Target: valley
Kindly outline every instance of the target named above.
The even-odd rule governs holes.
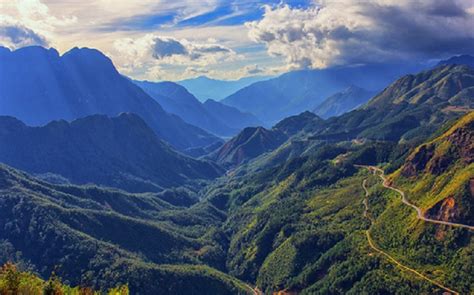
[[[0,1],[0,295],[344,295],[474,294],[474,34],[474,4],[461,0],[434,1],[259,1],[92,1]]]

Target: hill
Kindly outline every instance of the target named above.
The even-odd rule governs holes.
[[[85,48],[74,48],[60,56],[56,50],[33,46],[23,48],[13,51],[6,49],[0,51],[0,115],[6,115],[16,117],[30,125],[37,126],[59,119],[72,120],[89,115],[100,114],[115,116],[122,112],[131,112],[140,115],[160,138],[181,150],[192,147],[206,146],[213,143],[219,139],[199,128],[183,122],[179,117],[166,113],[158,103],[116,70],[111,60],[97,50]]]
[[[262,155],[273,151],[282,145],[286,140],[299,133],[304,133],[304,129],[307,125],[312,124],[322,120],[314,114],[310,112],[305,112],[295,116],[289,117],[281,121],[272,128],[268,129],[261,127],[249,127],[244,129],[240,133],[229,140],[219,148],[208,155],[207,157],[228,168],[235,167],[248,162]],[[262,164],[260,162],[257,166]]]
[[[0,161],[22,170],[37,174],[52,173],[61,175],[74,183],[82,184],[91,183],[115,187],[135,192],[152,191],[160,191],[167,188],[189,184],[198,180],[213,179],[221,174],[221,170],[214,164],[190,158],[176,152],[167,144],[160,140],[141,118],[133,114],[122,113],[119,117],[110,118],[104,115],[95,115],[75,120],[69,123],[65,121],[54,121],[42,127],[30,127],[13,117],[0,117]]]
[[[210,158],[214,160],[218,163],[228,167],[235,166],[254,158],[266,152],[271,151],[283,143],[288,138],[285,134],[277,130],[269,130],[262,127],[247,127],[217,150],[210,154]]]
[[[264,293],[280,292],[306,294],[380,294],[441,293],[445,291],[431,281],[435,281],[461,293],[470,293],[474,289],[470,256],[474,243],[472,232],[466,229],[430,223],[417,219],[416,211],[402,203],[399,194],[383,187],[379,177],[352,165],[370,160],[389,169],[392,161],[405,157],[399,153],[405,149],[404,144],[334,142],[326,144],[306,154],[300,155],[272,167],[256,171],[229,174],[226,178],[214,183],[206,192],[207,200],[227,212],[228,216],[222,230],[229,233],[227,264],[232,275],[248,281],[254,281]],[[406,190],[408,198],[428,210],[427,214],[435,218],[456,217],[452,213],[459,210],[458,221],[467,222],[473,199],[466,189],[472,174],[471,144],[472,138],[472,113],[456,124],[445,134],[446,126],[436,133],[442,137],[421,145],[436,145],[436,152],[428,154],[428,163],[438,163],[437,155],[450,154],[454,160],[440,171],[435,180],[424,183],[424,178],[433,179],[427,169],[417,170],[409,181],[401,177],[399,171],[389,177],[399,189]],[[432,280],[421,279],[418,275],[395,264],[392,259]],[[451,195],[456,199],[454,208],[444,198]],[[419,156],[408,156],[404,167]],[[439,208],[451,208],[449,213],[439,214]],[[368,190],[368,195],[363,191],[363,182]],[[408,154],[417,155],[419,148]],[[390,255],[391,260],[379,250]],[[364,196],[368,196],[365,204]],[[375,251],[373,245],[380,251]]]
[[[332,95],[327,98],[319,105],[313,110],[314,113],[323,118],[327,118],[341,115],[354,109],[355,109],[364,104],[376,93],[372,91],[368,91],[359,87],[351,86],[342,91]]]
[[[169,204],[152,194],[140,194],[136,195],[90,187],[50,185],[4,165],[0,165],[0,225],[4,230],[0,231],[0,264],[10,260],[27,266],[45,278],[55,271],[56,275],[73,285],[88,286],[102,290],[127,283],[131,294],[187,294],[191,293],[234,294],[252,294],[249,286],[213,268],[202,264],[206,263],[218,265],[220,247],[209,239],[199,239],[219,221],[219,214],[208,209],[206,214],[200,208],[180,209]]]
[[[434,139],[418,147],[410,154],[402,167],[394,176],[395,182],[408,189],[411,195],[416,197],[415,201],[423,206],[425,214],[439,220],[474,225],[474,207],[471,200],[474,196],[473,186],[474,176],[474,112],[470,112],[445,132]]]

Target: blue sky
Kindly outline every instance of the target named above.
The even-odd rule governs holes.
[[[179,11],[166,11],[134,16],[130,18],[119,19],[109,24],[103,29],[108,30],[116,30],[117,28],[128,30],[154,30],[169,26],[173,26],[174,28],[204,26],[210,25],[217,26],[232,26],[241,25],[249,21],[254,21],[262,18],[264,11],[262,8],[263,5],[269,5],[276,6],[281,4],[285,4],[295,8],[306,8],[312,4],[312,0],[290,0],[286,1],[276,0],[265,1],[259,0],[241,0],[239,1],[218,1],[213,9],[192,17],[183,19],[179,19]],[[199,3],[202,1],[186,1]]]
[[[271,0],[267,1],[253,0],[228,1],[220,0],[70,0],[66,1],[50,0],[0,0],[0,44],[13,50],[22,46],[37,45],[56,48],[63,53],[74,47],[89,47],[99,49],[111,58],[118,69],[124,74],[137,79],[158,80],[178,80],[203,75],[220,79],[235,79],[251,75],[274,75],[297,69],[314,69],[335,66],[389,61],[410,62],[441,58],[456,54],[474,53],[474,2],[470,0],[426,0],[422,1],[404,0]]]

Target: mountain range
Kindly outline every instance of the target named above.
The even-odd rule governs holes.
[[[0,117],[0,161],[14,167],[31,173],[40,174],[52,173],[64,177],[72,183],[83,184],[95,184],[119,188],[134,192],[161,191],[166,188],[181,186],[196,180],[207,180],[215,178],[222,174],[222,170],[217,165],[203,161],[193,159],[176,152],[167,144],[158,138],[151,128],[136,114],[123,113],[116,117],[109,118],[105,115],[94,115],[72,121],[54,121],[42,127],[28,127],[23,122],[11,117]]]
[[[266,167],[288,161],[289,157],[299,156],[332,142],[356,140],[357,141],[386,141],[393,142],[418,143],[437,130],[441,125],[474,108],[471,91],[474,85],[473,75],[474,69],[464,65],[445,65],[413,75],[407,75],[395,81],[361,107],[342,115],[324,120],[308,112],[287,118],[276,124],[273,129],[280,130],[284,128],[293,130],[291,139],[276,147],[264,149],[268,153],[257,159],[256,167]],[[235,150],[240,144],[236,144],[233,149],[228,146],[232,143],[240,143],[242,138],[247,138],[246,133],[241,133],[225,144],[226,150]],[[250,157],[245,157],[246,162],[259,156],[264,152],[254,154]]]
[[[134,81],[139,86],[162,106],[165,111],[178,116],[188,123],[199,127],[207,131],[220,136],[231,136],[236,134],[243,128],[250,126],[254,126],[260,123],[257,118],[250,114],[240,112],[238,109],[221,104],[220,102],[209,100],[204,103],[199,101],[181,85],[171,82],[162,82]]]
[[[74,48],[60,56],[56,50],[33,46],[19,49],[14,51],[4,48],[0,50],[0,115],[13,116],[32,126],[43,125],[53,120],[63,119],[72,120],[89,115],[100,114],[115,116],[122,112],[132,112],[141,116],[160,138],[166,141],[178,149],[183,149],[208,145],[220,140],[218,138],[197,127],[186,123],[180,118],[165,112],[161,106],[141,89],[119,73],[115,68],[111,60],[97,50],[85,48]]]
[[[0,186],[0,264],[9,261],[44,278],[54,274],[73,286],[88,286],[102,290],[127,284],[131,294],[441,294],[445,293],[470,294],[474,289],[472,262],[473,244],[473,178],[474,69],[454,58],[413,74],[405,72],[420,66],[371,65],[291,72],[274,79],[254,83],[225,99],[239,105],[230,107],[215,101],[198,102],[192,94],[174,83],[145,83],[151,96],[114,70],[87,72],[95,79],[84,84],[98,101],[111,102],[96,93],[108,97],[102,87],[110,74],[120,86],[113,90],[139,95],[149,108],[160,108],[164,118],[175,118],[179,128],[199,130],[208,138],[216,137],[187,123],[202,110],[206,118],[194,117],[201,125],[208,119],[235,124],[252,117],[235,111],[247,108],[263,119],[264,126],[246,127],[222,145],[220,140],[203,141],[199,144],[174,144],[157,131],[161,129],[141,113],[93,114],[74,119],[50,121],[39,116],[47,125],[32,127],[30,122],[9,116],[0,116],[0,162]],[[34,79],[75,75],[56,53],[42,49],[43,54],[53,54],[52,61],[31,70],[36,76],[8,65],[10,84],[0,82],[7,93],[40,93],[42,97],[54,97],[72,107],[69,99],[45,94],[56,91],[38,85],[70,85],[39,82]],[[102,63],[103,55],[89,65],[86,58],[76,67],[93,69]],[[68,79],[76,88],[83,84],[82,78]],[[174,150],[177,146],[196,157],[192,158]],[[32,85],[31,92],[15,89],[23,85]],[[4,282],[6,266],[0,269],[0,282]],[[0,54],[8,56],[20,53],[3,50]],[[322,105],[320,117],[311,111]],[[27,78],[23,84],[18,73],[24,73]],[[16,113],[21,114],[23,105],[17,104]],[[59,73],[45,76],[41,70]]]
[[[307,110],[313,110],[328,97],[342,91],[350,86],[354,86],[371,91],[378,91],[397,78],[405,74],[419,71],[423,67],[419,65],[404,65],[378,64],[347,67],[341,67],[319,70],[305,70],[290,72],[269,80],[254,83],[223,99],[221,102],[247,112],[251,112],[268,125],[272,125],[286,117],[300,113]],[[272,112],[267,110],[271,104]]]
[[[131,294],[183,294],[196,293],[243,294],[249,293],[248,288],[244,283],[218,270],[219,266],[216,261],[220,254],[219,246],[208,239],[200,239],[207,229],[220,219],[219,213],[205,207],[191,209],[175,206],[162,199],[160,195],[150,194],[130,194],[87,186],[53,185],[42,181],[0,163],[0,225],[4,230],[0,231],[0,258],[22,263],[43,277],[48,277],[54,271],[55,275],[74,285],[94,287],[99,290],[110,288],[123,284],[129,286]],[[207,262],[215,268],[203,265]]]

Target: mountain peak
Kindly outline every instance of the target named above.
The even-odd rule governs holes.
[[[169,114],[163,110],[159,103],[152,98],[130,80],[125,78],[118,72],[109,58],[98,50],[89,48],[73,48],[61,56],[54,48],[48,49],[36,46],[29,46],[1,55],[0,72],[1,84],[9,87],[2,87],[0,92],[1,110],[1,115],[10,115],[18,118],[29,125],[43,125],[53,120],[64,119],[69,121],[94,114],[105,114],[113,117],[122,112],[132,112],[138,114],[155,132],[162,139],[182,150],[189,148],[206,146],[220,140],[201,129],[186,123],[181,118]]]
[[[211,179],[220,175],[221,170],[214,165],[203,161],[193,159],[176,152],[167,144],[161,140],[147,124],[136,114],[125,112],[116,117],[98,114],[85,117],[69,122],[62,120],[53,121],[42,127],[28,127],[11,117],[0,117],[0,141],[2,145],[0,152],[0,161],[17,168],[33,173],[52,173],[64,176],[72,182],[80,184],[92,182],[101,185],[116,187],[134,192],[159,191],[165,188],[183,185],[195,179]]]
[[[437,104],[443,101],[461,105],[469,106],[473,104],[470,96],[467,92],[472,90],[474,86],[474,69],[466,65],[446,64],[448,65],[441,65],[433,69],[424,71],[415,75],[407,75],[397,80],[376,96],[367,103],[366,108],[376,107],[377,108],[385,108],[391,104],[401,104],[405,103],[414,104],[420,104],[424,103],[432,105]]]
[[[269,130],[263,127],[260,126],[256,127],[249,127],[245,128],[236,136],[224,144],[221,148],[210,156],[225,166],[234,166],[255,158],[263,153],[271,151],[281,145],[288,137],[281,131],[273,129]]]
[[[59,58],[59,53],[56,49],[52,48],[47,48],[40,46],[25,46],[27,47],[22,47],[15,50],[11,50],[5,47],[1,47],[0,51],[4,54],[11,54],[15,56],[18,56],[22,58],[28,58],[42,56],[48,56],[54,58]]]
[[[463,55],[454,56],[446,60],[443,60],[438,63],[438,67],[440,65],[466,65],[474,68],[474,56],[473,56],[465,54]]]

